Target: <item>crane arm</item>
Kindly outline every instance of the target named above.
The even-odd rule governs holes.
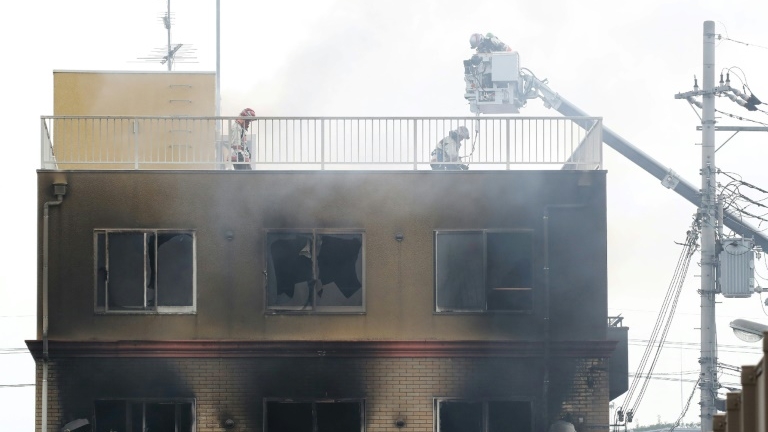
[[[663,185],[673,190],[698,207],[701,202],[701,197],[699,189],[678,175],[674,171],[660,163],[619,135],[608,128],[603,126],[603,142],[640,167],[661,181]],[[525,82],[525,87],[530,90],[523,96],[529,99],[537,97],[543,100],[546,107],[554,109],[565,116],[574,117],[585,117],[589,115],[551,89],[545,83],[534,76],[523,72],[521,76]],[[768,251],[768,237],[763,233],[742,220],[736,215],[728,211],[723,211],[723,224],[742,237],[753,237],[757,245],[761,246],[764,251]]]

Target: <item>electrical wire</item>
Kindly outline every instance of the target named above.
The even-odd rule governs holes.
[[[698,238],[698,232],[694,229],[689,230],[686,245],[681,255],[675,277],[670,285],[670,291],[674,291],[674,296],[670,305],[663,327],[662,334],[658,340],[655,355],[649,368],[648,373],[652,373],[658,361],[672,323],[677,306],[683,283],[687,274],[691,259],[696,249],[696,242]],[[633,414],[636,415],[640,404],[646,392],[650,380],[645,380],[642,384],[639,395],[632,407]]]
[[[768,126],[768,123],[764,123],[759,121],[747,118],[732,114],[721,111],[722,110],[715,109],[716,112],[729,117],[740,120],[754,123],[759,124],[764,126]]]
[[[691,401],[695,393],[697,388],[700,381],[700,376],[694,384],[693,389],[680,415],[673,425],[669,430],[669,432],[673,432],[675,428],[679,426],[682,420],[686,414],[690,406]]]
[[[691,228],[687,233],[687,237],[676,266],[673,277],[661,306],[652,332],[647,344],[636,372],[622,404],[617,410],[615,424],[627,413],[627,423],[635,415],[645,393],[662,350],[674,315],[682,288],[683,282],[687,274],[691,259],[698,246],[697,242],[698,238],[699,220],[695,219]]]
[[[729,41],[734,43],[741,44],[746,46],[764,49],[768,49],[768,47],[737,40],[729,38],[730,37],[719,35],[718,33],[717,38],[718,40]]]

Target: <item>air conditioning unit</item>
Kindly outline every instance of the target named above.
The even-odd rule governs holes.
[[[722,249],[719,255],[720,261],[720,270],[719,277],[721,292],[725,298],[747,298],[751,296],[754,291],[755,286],[754,271],[754,243],[752,239],[738,238],[726,238],[722,240]]]

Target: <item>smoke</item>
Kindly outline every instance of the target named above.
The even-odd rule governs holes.
[[[195,396],[179,373],[181,360],[153,359],[99,359],[79,359],[58,361],[59,401],[62,411],[62,424],[78,418],[91,418],[94,401],[99,399],[162,398],[191,398]]]

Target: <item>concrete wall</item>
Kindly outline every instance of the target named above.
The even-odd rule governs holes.
[[[202,162],[210,164],[215,161],[216,122],[208,120],[190,120],[185,117],[211,117],[215,115],[215,74],[211,72],[154,72],[54,71],[54,116],[101,116],[97,119],[55,119],[48,125],[54,141],[53,151],[60,169],[131,169],[134,162],[142,161],[145,167],[160,169],[194,169],[195,165],[185,165],[177,162]],[[180,119],[173,121],[124,118],[124,116],[176,116]],[[123,118],[105,118],[105,116],[122,116]]]
[[[215,116],[215,72],[126,72],[104,71],[54,71],[54,116]]]
[[[549,257],[550,274],[551,338],[566,340],[604,340],[607,309],[606,267],[605,172],[475,172],[453,173],[411,172],[93,172],[38,172],[40,218],[44,201],[53,199],[51,183],[65,179],[70,187],[62,205],[50,210],[50,338],[59,340],[190,339],[310,340],[541,339],[546,292],[543,272],[545,251]],[[94,313],[94,228],[182,228],[196,231],[197,313],[184,315],[101,315]],[[264,299],[265,228],[352,228],[365,230],[365,314],[267,314]],[[534,313],[435,314],[434,307],[433,235],[437,229],[532,229],[534,234]],[[544,209],[548,209],[548,245],[544,245]],[[549,208],[553,204],[577,204],[573,207]],[[399,231],[405,236],[401,243],[394,239]],[[38,248],[42,262],[42,230]]]

